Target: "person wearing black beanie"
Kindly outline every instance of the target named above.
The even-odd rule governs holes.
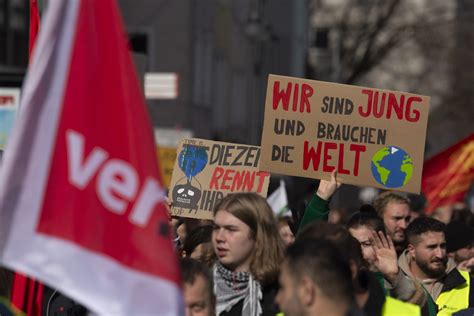
[[[474,229],[469,226],[463,222],[459,221],[452,221],[447,225],[446,236],[446,249],[449,257],[453,258],[458,268],[464,270],[471,271],[474,266]]]

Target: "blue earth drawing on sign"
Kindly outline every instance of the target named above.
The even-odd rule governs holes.
[[[179,167],[187,177],[189,182],[190,182],[192,178],[202,171],[206,165],[208,161],[208,157],[207,152],[205,147],[194,146],[190,145],[184,145],[182,150],[179,155],[178,159],[178,163]]]
[[[180,181],[186,179],[186,183],[176,184],[172,192],[172,200],[174,206],[189,209],[190,213],[193,209],[197,212],[199,202],[202,194],[199,182],[195,178],[193,183],[197,186],[192,186],[193,178],[203,170],[208,163],[207,147],[203,147],[190,145],[183,145],[183,148],[179,154],[178,159],[178,166],[186,176],[179,180]]]
[[[387,146],[376,152],[372,158],[371,167],[372,175],[377,182],[382,185],[389,188],[397,188],[406,185],[412,176],[413,170],[413,163],[411,158],[407,152],[400,148],[395,146]]]

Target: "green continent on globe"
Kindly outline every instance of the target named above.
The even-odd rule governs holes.
[[[383,184],[385,185],[391,172],[387,169],[383,167],[380,166],[379,162],[386,156],[390,154],[390,149],[386,147],[379,151],[373,156],[372,161],[375,165],[380,175],[380,178]]]
[[[403,162],[402,160],[401,171],[406,174],[403,184],[403,185],[407,184],[410,179],[411,179],[413,170],[413,165],[411,157],[407,155],[405,155]]]

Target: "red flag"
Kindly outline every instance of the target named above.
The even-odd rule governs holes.
[[[11,299],[12,304],[16,307],[30,315],[40,316],[42,313],[42,306],[41,306],[43,290],[43,285],[35,280],[31,279],[24,275],[16,272],[13,277]],[[29,25],[29,56],[31,60],[33,50],[39,30],[40,20],[38,5],[37,0],[30,0],[29,5],[30,22]]]
[[[468,137],[425,162],[423,170],[422,191],[426,196],[428,203],[427,213],[431,213],[438,207],[452,204],[462,200],[469,189],[474,179],[474,133]]]
[[[127,315],[147,314],[174,315],[182,310],[179,274],[177,263],[169,232],[168,218],[164,204],[165,194],[161,186],[154,149],[153,136],[145,105],[128,49],[115,0],[50,0],[24,89],[20,114],[5,154],[0,176],[0,251],[3,264],[37,278],[100,314]]]
[[[30,0],[30,15],[29,36],[29,56],[31,57],[33,49],[34,48],[37,36],[39,30],[40,20],[38,5],[37,0]]]

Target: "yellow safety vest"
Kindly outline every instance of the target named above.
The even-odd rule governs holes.
[[[421,315],[421,311],[419,306],[409,303],[398,300],[393,298],[387,295],[382,311],[382,316],[417,316]]]
[[[438,316],[449,316],[458,311],[468,308],[469,302],[470,281],[469,272],[459,270],[459,272],[467,282],[451,290],[446,292],[442,292],[437,299],[436,303],[438,306]]]
[[[398,300],[388,296],[385,297],[385,302],[382,309],[382,316],[421,316],[421,311],[420,306],[409,303]],[[278,316],[284,316],[283,312],[275,315]]]

